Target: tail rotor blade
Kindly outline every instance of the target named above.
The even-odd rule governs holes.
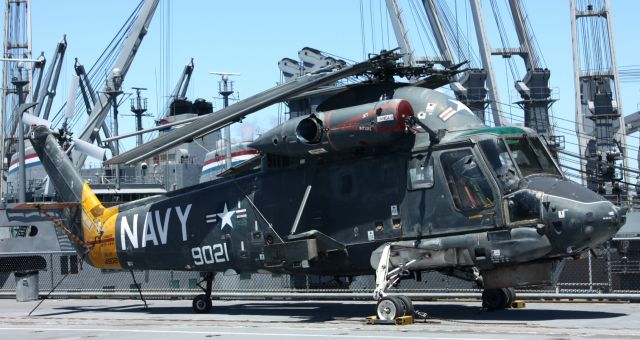
[[[22,116],[22,123],[31,126],[44,126],[48,128],[50,128],[51,124],[51,122],[49,121],[36,116],[28,113],[24,113]]]
[[[78,139],[73,139],[73,146],[77,151],[97,159],[103,162],[105,155],[105,149],[88,142]]]

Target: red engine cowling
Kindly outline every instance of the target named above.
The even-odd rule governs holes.
[[[269,131],[250,146],[263,152],[268,153],[295,156],[304,156],[346,151],[369,146],[389,145],[400,138],[407,135],[407,118],[414,115],[413,109],[408,101],[400,99],[392,99],[325,112],[320,112],[314,115],[292,119]]]

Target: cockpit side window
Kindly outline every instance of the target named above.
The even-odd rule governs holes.
[[[489,208],[494,205],[494,198],[491,186],[483,172],[481,170],[470,149],[463,149],[441,153],[440,159],[445,177],[455,205],[459,210],[473,210]]]
[[[433,158],[430,154],[418,154],[412,156],[408,163],[409,190],[431,188],[434,184]]]

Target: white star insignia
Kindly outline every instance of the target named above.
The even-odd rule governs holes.
[[[217,214],[218,217],[221,218],[221,227],[219,228],[223,229],[228,224],[231,228],[235,228],[234,227],[231,221],[231,217],[235,214],[236,211],[229,211],[227,207],[226,203],[225,203],[223,212]]]

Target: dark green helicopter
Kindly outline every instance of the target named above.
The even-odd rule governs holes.
[[[263,92],[207,116],[109,160],[107,164],[136,162],[240,120],[261,108],[350,76],[368,76],[369,81],[344,88],[325,101],[313,115],[291,119],[260,136],[252,145],[260,154],[222,174],[218,180],[112,207],[103,206],[73,166],[55,134],[44,126],[33,126],[29,137],[62,201],[77,203],[64,205],[65,227],[78,249],[94,267],[110,269],[179,270],[205,272],[203,292],[192,301],[195,312],[210,311],[212,278],[214,272],[262,272],[343,276],[376,274],[377,316],[390,320],[413,311],[411,300],[388,292],[400,279],[419,278],[423,271],[436,271],[475,282],[484,289],[483,304],[489,308],[505,308],[515,297],[511,288],[551,283],[554,268],[563,258],[576,257],[610,239],[625,221],[626,209],[619,208],[592,191],[565,178],[542,140],[530,129],[518,127],[486,127],[465,105],[433,89],[445,83],[447,76],[431,70],[421,72],[396,64],[399,55],[389,51],[357,64],[326,72],[308,75]],[[394,82],[394,76],[413,76],[431,71],[431,76],[410,84]]]

